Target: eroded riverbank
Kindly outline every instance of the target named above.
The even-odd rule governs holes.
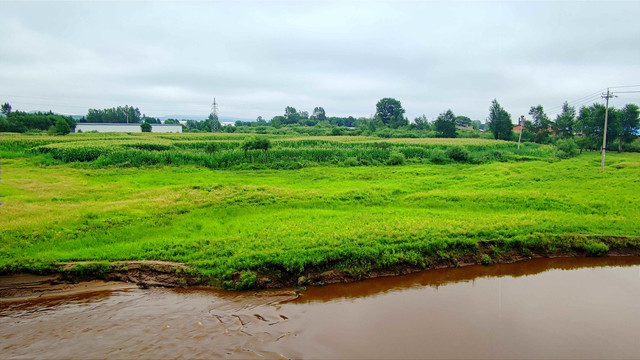
[[[299,292],[290,289],[255,292],[228,292],[204,288],[174,289],[124,289],[29,301],[0,303],[0,335],[3,339],[0,357],[5,358],[213,358],[461,358],[638,358],[637,335],[640,331],[640,305],[636,300],[640,294],[640,256],[598,258],[538,259],[514,264],[433,270],[400,277],[386,277],[354,283],[315,287]]]

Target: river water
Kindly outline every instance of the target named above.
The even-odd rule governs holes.
[[[640,257],[611,258],[541,259],[514,264],[434,270],[400,277],[381,278],[355,283],[311,288],[300,291],[288,290],[235,293],[198,288],[182,289],[121,289],[30,301],[0,302],[0,359],[48,358],[110,358],[410,358],[640,358]]]

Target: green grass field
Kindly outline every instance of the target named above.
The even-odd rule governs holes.
[[[156,135],[80,134],[58,137],[0,134],[1,177],[0,182],[0,272],[33,271],[55,271],[58,263],[78,261],[163,260],[186,263],[217,286],[239,287],[229,281],[241,272],[245,286],[252,286],[256,274],[302,275],[329,269],[358,273],[398,266],[428,267],[436,262],[477,253],[480,242],[490,242],[493,252],[488,255],[497,260],[504,251],[515,250],[523,253],[565,250],[600,256],[615,247],[640,247],[640,191],[637,153],[608,153],[606,172],[599,173],[600,154],[592,151],[567,160],[554,159],[554,148],[526,143],[519,153],[514,143],[477,139],[381,139],[348,137],[307,138],[271,137],[272,147],[268,152],[252,150],[245,156],[241,148],[242,135],[181,134]],[[446,154],[451,146],[462,146],[470,153],[465,161],[434,161],[433,151]],[[407,159],[403,166],[385,165],[392,151],[402,152]],[[205,152],[208,143],[217,143],[215,152]]]

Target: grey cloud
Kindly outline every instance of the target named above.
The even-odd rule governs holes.
[[[328,2],[240,2],[1,2],[0,11],[6,20],[0,24],[0,99],[30,110],[43,107],[28,105],[46,99],[53,111],[83,113],[82,107],[104,107],[126,103],[138,106],[147,114],[160,116],[170,113],[205,114],[214,95],[219,101],[224,115],[241,118],[270,117],[282,113],[287,104],[306,111],[322,105],[330,115],[368,116],[375,111],[375,103],[384,96],[401,100],[410,119],[424,113],[431,119],[448,108],[476,119],[485,119],[490,101],[496,97],[514,117],[539,103],[551,109],[565,101],[578,98],[609,85],[639,84],[640,32],[636,22],[640,15],[640,2],[382,2],[378,1]]]

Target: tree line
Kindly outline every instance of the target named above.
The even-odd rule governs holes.
[[[283,115],[274,116],[270,121],[259,116],[255,121],[236,121],[234,125],[222,125],[216,114],[212,114],[204,121],[186,120],[183,131],[222,132],[252,132],[267,132],[267,128],[278,129],[295,129],[314,128],[327,135],[370,135],[382,137],[436,137],[453,138],[463,135],[468,137],[470,130],[472,137],[490,137],[503,140],[517,140],[511,115],[494,99],[490,104],[488,116],[484,124],[465,116],[456,116],[451,109],[442,112],[431,122],[423,114],[410,122],[400,101],[393,98],[384,98],[377,102],[375,115],[371,117],[329,117],[322,106],[315,107],[312,113],[286,105]],[[530,119],[526,119],[518,129],[523,141],[545,144],[553,143],[558,139],[573,139],[581,149],[597,149],[601,147],[604,128],[605,106],[597,103],[577,109],[565,102],[555,120],[550,119],[541,105],[531,106],[529,113]],[[12,111],[11,104],[5,103],[0,106],[0,132],[22,132],[37,130],[62,133],[67,126],[72,130],[76,122],[72,117],[43,112],[31,113]],[[620,109],[609,107],[607,134],[607,147],[617,146],[620,152],[623,145],[637,139],[640,126],[639,109],[636,104],[628,104]],[[126,105],[104,109],[89,109],[87,115],[78,122],[117,123],[141,123],[145,132],[150,130],[150,124],[161,123],[159,119],[141,114],[139,108]],[[167,119],[165,124],[181,124],[177,119]],[[485,130],[484,134],[477,130]]]

